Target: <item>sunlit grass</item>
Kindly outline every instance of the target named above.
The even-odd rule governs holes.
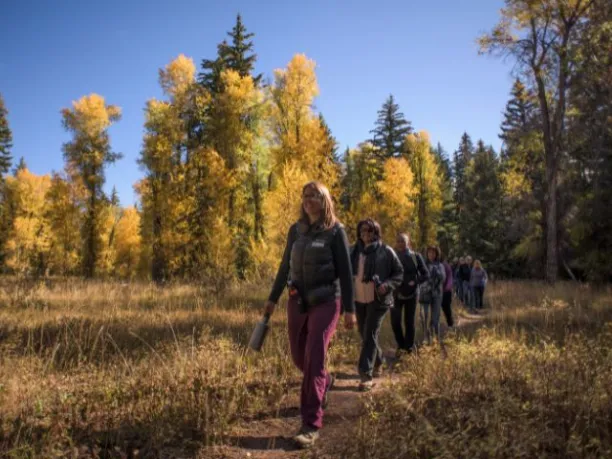
[[[289,358],[285,313],[280,307],[262,353],[247,352],[245,346],[259,316],[268,285],[237,285],[222,300],[199,286],[177,285],[161,288],[152,285],[58,280],[41,284],[0,279],[0,456],[19,457],[160,457],[177,447],[188,455],[209,445],[229,443],[235,423],[277,411],[288,395],[297,393],[300,379]],[[612,367],[609,350],[612,343],[610,291],[566,284],[551,288],[535,282],[491,284],[486,298],[491,313],[446,339],[448,356],[443,360],[437,347],[423,348],[418,357],[405,360],[397,369],[401,374],[389,389],[367,397],[368,411],[362,421],[352,426],[351,442],[335,441],[338,457],[565,457],[604,456],[611,453]],[[330,352],[330,365],[355,367],[359,341],[355,334],[339,331]],[[388,319],[381,338],[386,349],[394,347]]]

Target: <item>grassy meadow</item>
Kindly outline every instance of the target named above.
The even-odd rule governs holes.
[[[178,285],[161,288],[150,284],[56,280],[38,283],[0,277],[0,458],[51,458],[210,457],[215,447],[238,444],[234,431],[236,424],[275,415],[287,399],[299,393],[300,377],[290,361],[283,307],[277,311],[262,354],[244,349],[270,286],[257,284],[235,286],[221,299],[196,285]],[[611,457],[612,444],[612,290],[573,284],[560,284],[553,288],[534,282],[499,282],[490,284],[486,298],[488,312],[477,319],[456,307],[464,325],[446,338],[447,358],[443,358],[437,346],[422,349],[418,356],[404,359],[382,389],[360,397],[364,402],[360,417],[346,426],[346,433],[324,449],[330,457],[388,458],[403,457]],[[358,353],[356,333],[339,330],[330,353],[330,367],[352,370]],[[381,337],[385,350],[394,348],[388,318]],[[326,457],[315,448],[303,457]]]

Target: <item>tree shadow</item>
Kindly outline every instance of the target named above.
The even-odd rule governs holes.
[[[237,436],[228,438],[228,443],[247,450],[257,451],[276,450],[282,450],[287,452],[300,450],[292,439],[282,436],[264,436],[260,437],[254,436]]]

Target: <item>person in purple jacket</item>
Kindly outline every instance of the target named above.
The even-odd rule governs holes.
[[[446,273],[446,277],[443,289],[442,308],[448,327],[453,328],[454,326],[454,321],[451,307],[452,303],[453,285],[454,285],[453,278],[453,269],[446,260],[444,256],[442,256],[442,264]]]

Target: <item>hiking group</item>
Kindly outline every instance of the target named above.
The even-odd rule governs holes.
[[[300,403],[302,427],[293,438],[299,447],[311,447],[318,439],[330,390],[334,383],[334,376],[325,370],[326,354],[341,315],[348,330],[357,327],[361,340],[361,350],[358,365],[360,391],[369,391],[382,372],[384,361],[378,338],[384,318],[390,310],[391,323],[397,346],[396,357],[415,352],[415,319],[417,303],[421,305],[420,310],[425,342],[430,345],[435,338],[441,342],[440,317],[442,310],[449,328],[455,328],[451,305],[454,291],[458,299],[472,311],[482,308],[487,275],[478,259],[472,264],[472,257],[463,257],[449,265],[438,247],[428,246],[424,257],[411,249],[409,234],[398,234],[393,248],[383,243],[381,226],[373,219],[363,219],[357,226],[357,243],[350,248],[345,229],[335,215],[333,201],[328,189],[319,182],[310,182],[303,187],[300,219],[290,227],[281,263],[265,307],[266,314],[271,315],[285,287],[290,287],[287,308],[289,342],[292,359],[303,374]]]

